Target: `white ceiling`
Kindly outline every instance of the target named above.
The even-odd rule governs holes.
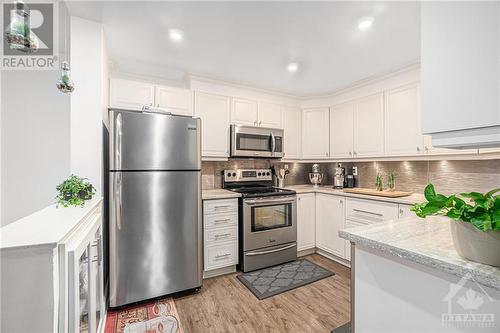
[[[420,53],[420,6],[418,2],[213,2],[114,1],[110,2],[72,2],[68,4],[71,14],[103,22],[110,56],[122,70],[138,74],[151,75],[178,80],[190,74],[220,79],[303,96],[330,93],[350,85],[359,80],[378,75],[418,62]],[[372,29],[363,33],[357,29],[358,19],[372,15],[375,19]],[[171,41],[167,36],[170,28],[182,29],[185,38],[180,42]],[[292,74],[285,70],[289,61],[299,62],[300,66],[298,72]]]

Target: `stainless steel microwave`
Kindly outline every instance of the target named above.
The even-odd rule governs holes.
[[[283,129],[268,128],[236,125],[231,125],[230,133],[231,157],[252,157],[275,158],[281,158],[285,155],[283,150],[284,142],[283,136],[284,132]]]

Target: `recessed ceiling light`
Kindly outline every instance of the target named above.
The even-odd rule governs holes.
[[[290,72],[295,72],[297,71],[299,66],[298,63],[292,62],[287,65],[287,70]]]
[[[170,39],[174,40],[175,41],[179,41],[183,39],[183,32],[181,30],[175,29],[169,29],[169,35]]]
[[[358,29],[362,31],[365,31],[371,28],[374,20],[373,17],[365,17],[360,20],[358,24]]]

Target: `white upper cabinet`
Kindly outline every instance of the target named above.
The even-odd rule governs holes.
[[[421,121],[420,116],[420,101],[419,84],[413,84],[390,90],[386,92],[385,101],[385,154],[393,156],[407,156],[424,154],[423,137],[420,126]]]
[[[302,112],[302,157],[305,159],[329,159],[329,108],[325,108],[318,108],[304,109]]]
[[[193,95],[190,90],[170,87],[164,86],[155,86],[155,107],[166,109],[174,114],[176,114],[191,116],[193,115]]]
[[[345,227],[345,215],[344,198],[342,197],[318,193],[316,196],[316,247],[342,258],[345,258],[345,241],[339,237],[338,232]]]
[[[384,119],[383,94],[381,93],[364,98],[356,101],[356,106],[354,118],[354,157],[379,157],[384,155]]]
[[[300,159],[301,135],[301,111],[299,108],[287,107],[281,107],[282,117],[282,121],[284,132],[284,159]]]
[[[255,101],[238,98],[233,98],[231,114],[231,123],[234,124],[249,126],[258,126],[258,117],[257,104]]]
[[[305,194],[298,194],[297,197],[297,250],[300,251],[308,249],[313,249],[316,244],[316,236],[315,232],[316,226],[315,216],[316,212],[315,201],[315,193],[307,193]]]
[[[354,114],[354,108],[355,106],[353,102],[350,102],[332,107],[330,111],[330,127],[331,131],[330,136],[330,158],[353,158],[353,152]]]
[[[275,128],[282,128],[282,118],[281,109],[280,105],[270,103],[258,102],[258,126],[264,127]]]
[[[154,102],[155,87],[153,84],[125,79],[111,78],[110,81],[110,97],[109,106],[113,108],[129,109],[134,110],[142,110],[143,106],[154,106]]]
[[[218,95],[199,92],[195,92],[195,116],[200,117],[202,121],[202,157],[229,157],[229,133],[230,111],[230,98],[225,96]]]
[[[478,148],[490,145],[500,146],[500,101],[498,97],[500,92],[500,3],[496,1],[488,2],[421,2],[421,70],[422,92],[422,129],[424,134],[432,134],[434,147],[461,147]]]

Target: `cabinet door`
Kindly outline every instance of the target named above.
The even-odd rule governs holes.
[[[354,120],[354,157],[379,157],[384,155],[384,133],[383,100],[383,94],[377,94],[357,101]]]
[[[415,217],[415,213],[410,210],[410,209],[412,206],[411,205],[399,204],[398,207],[399,211],[398,212],[398,217],[399,219],[411,217]]]
[[[202,157],[229,157],[229,130],[230,108],[230,98],[225,96],[203,93],[199,92],[195,92],[195,115],[201,118],[202,122]]]
[[[282,128],[282,121],[281,108],[279,105],[270,103],[258,102],[258,125],[261,127],[278,128]]]
[[[304,109],[302,112],[302,157],[305,159],[329,159],[329,108],[314,108],[312,109]]]
[[[123,79],[112,78],[110,81],[110,97],[109,105],[113,108],[117,108],[137,110],[142,110],[143,106],[154,106],[154,85],[149,83],[135,81]]]
[[[354,119],[354,103],[350,102],[332,107],[330,111],[330,128],[332,129],[330,135],[330,158],[352,158],[353,156]]]
[[[423,135],[421,134],[420,105],[420,93],[418,84],[413,84],[391,90],[386,92],[385,101],[385,154],[395,156],[406,156],[419,155],[424,153],[423,144]]]
[[[191,91],[186,89],[182,89],[164,86],[155,86],[155,102],[157,107],[166,109],[174,114],[184,115],[191,116],[193,115],[193,107],[192,109],[193,96]]]
[[[234,124],[250,126],[257,126],[258,124],[257,103],[254,101],[244,99],[234,98],[233,100],[231,114],[231,123]]]
[[[315,216],[316,207],[315,206],[315,193],[309,193],[305,194],[297,194],[297,250],[299,251],[314,248],[316,243],[315,226],[316,225]]]
[[[300,136],[301,113],[300,109],[291,107],[282,107],[282,111],[284,134],[284,159],[300,159],[300,152],[301,134]]]
[[[316,194],[316,247],[342,258],[345,258],[345,243],[343,239],[339,237],[338,232],[344,228],[345,222],[344,197],[341,197],[323,194]]]

